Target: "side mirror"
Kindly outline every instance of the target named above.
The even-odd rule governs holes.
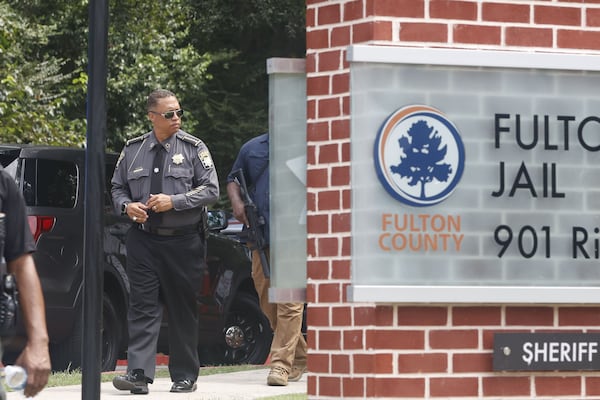
[[[228,218],[226,212],[223,210],[208,210],[208,231],[220,231],[228,227]]]

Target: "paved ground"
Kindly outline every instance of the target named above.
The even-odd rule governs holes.
[[[256,370],[200,376],[198,380],[198,390],[193,393],[185,394],[168,392],[171,386],[170,378],[162,378],[156,379],[154,384],[150,385],[150,393],[146,395],[133,395],[126,391],[117,391],[110,382],[101,384],[100,395],[100,400],[120,399],[153,400],[253,400],[287,394],[306,394],[307,386],[306,373],[299,382],[290,382],[288,386],[282,387],[273,387],[266,385],[266,379],[269,369],[258,369]],[[97,400],[95,399],[82,399],[81,390],[81,385],[46,388],[33,399],[38,400]],[[9,393],[7,400],[20,400],[24,398],[22,393]]]

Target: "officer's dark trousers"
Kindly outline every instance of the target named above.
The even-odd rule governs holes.
[[[146,376],[154,380],[157,343],[162,317],[162,299],[168,313],[169,369],[172,381],[177,381],[185,379],[196,381],[200,367],[197,348],[198,338],[198,305],[196,301],[197,290],[201,287],[203,260],[203,243],[199,234],[193,234],[178,236],[160,236],[144,232],[134,227],[128,233],[126,244],[127,250],[127,271],[131,288],[128,316],[129,343],[128,350],[128,370],[143,369]]]

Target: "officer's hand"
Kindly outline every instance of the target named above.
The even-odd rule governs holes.
[[[161,194],[151,194],[149,199],[146,204],[147,207],[153,211],[159,213],[168,211],[173,208],[172,200],[170,195],[159,193]]]
[[[148,208],[146,205],[140,202],[133,202],[128,205],[126,211],[127,215],[135,222],[142,224],[146,222],[148,218],[147,210]]]

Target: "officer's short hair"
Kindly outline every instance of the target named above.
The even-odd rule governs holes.
[[[170,97],[176,97],[174,93],[168,90],[162,89],[156,89],[149,94],[147,101],[147,111],[149,111],[153,109],[156,105],[157,104],[159,99]]]

